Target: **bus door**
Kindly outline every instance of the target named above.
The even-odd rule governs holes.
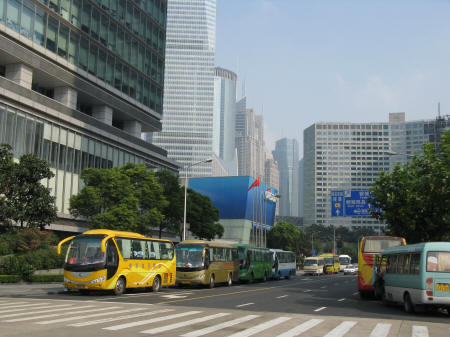
[[[106,259],[107,279],[113,278],[112,277],[116,274],[118,267],[119,263],[118,252],[115,244],[112,238],[107,241],[106,248]]]

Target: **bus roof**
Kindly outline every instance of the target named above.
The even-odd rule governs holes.
[[[230,244],[232,245],[230,246],[237,247],[254,248],[266,250],[270,250],[269,249],[264,247],[260,247],[253,245],[240,243],[236,243],[234,244]]]
[[[324,253],[319,255],[321,256],[319,257],[329,257],[338,256],[332,253]]]
[[[311,257],[306,257],[305,260],[314,259],[323,259],[323,257],[321,256],[309,256]]]
[[[443,250],[450,251],[450,242],[424,242],[426,243],[411,244],[403,246],[398,246],[389,248],[383,251],[382,254],[395,254],[407,252],[419,252],[425,250]]]
[[[141,239],[150,239],[160,241],[170,242],[171,241],[166,239],[150,238],[145,236],[141,234],[133,232],[121,231],[106,229],[92,229],[94,230],[89,230],[82,233],[82,235],[104,235],[118,237],[140,238]]]
[[[204,245],[210,247],[217,247],[230,248],[234,247],[232,245],[220,242],[213,241],[199,240],[186,240],[181,242],[177,245],[189,244],[194,245]]]

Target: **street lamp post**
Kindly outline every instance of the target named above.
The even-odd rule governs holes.
[[[212,160],[212,158],[208,158],[208,159],[193,163],[184,167],[185,173],[185,179],[184,184],[185,182],[184,201],[184,208],[183,227],[183,241],[186,240],[186,219],[187,199],[187,186],[188,184],[187,179],[187,175],[189,168],[199,164],[211,162]]]

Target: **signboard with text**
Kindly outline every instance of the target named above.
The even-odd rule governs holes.
[[[352,217],[354,216],[369,217],[370,215],[369,209],[370,207],[369,201],[370,193],[368,190],[338,190],[334,191],[331,191],[331,217]]]

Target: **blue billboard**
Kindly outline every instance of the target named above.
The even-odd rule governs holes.
[[[370,217],[371,215],[369,210],[371,206],[369,203],[370,194],[369,190],[337,190],[335,191],[331,191],[331,216],[334,217],[355,217],[353,216]]]
[[[250,176],[230,176],[228,177],[212,177],[190,178],[188,181],[188,187],[199,193],[208,196],[212,202],[219,210],[219,217],[222,219],[246,219],[252,221],[256,226],[260,226],[255,223],[271,226],[274,224],[275,216],[276,201],[275,197],[279,192],[270,186],[265,184]]]

